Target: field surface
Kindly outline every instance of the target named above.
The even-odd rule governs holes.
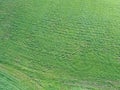
[[[120,0],[0,0],[0,90],[120,90]]]

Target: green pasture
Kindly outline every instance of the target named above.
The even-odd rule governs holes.
[[[120,0],[0,0],[0,90],[120,90]]]

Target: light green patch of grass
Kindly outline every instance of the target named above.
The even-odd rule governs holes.
[[[5,90],[119,90],[120,88],[120,54],[120,20],[120,14],[119,10],[120,8],[119,4],[120,0],[84,0],[0,0],[0,89]]]

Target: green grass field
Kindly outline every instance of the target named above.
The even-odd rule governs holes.
[[[120,0],[0,0],[0,90],[120,90]]]

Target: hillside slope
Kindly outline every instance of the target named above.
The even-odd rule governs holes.
[[[0,0],[0,90],[120,90],[120,10],[120,0]]]

